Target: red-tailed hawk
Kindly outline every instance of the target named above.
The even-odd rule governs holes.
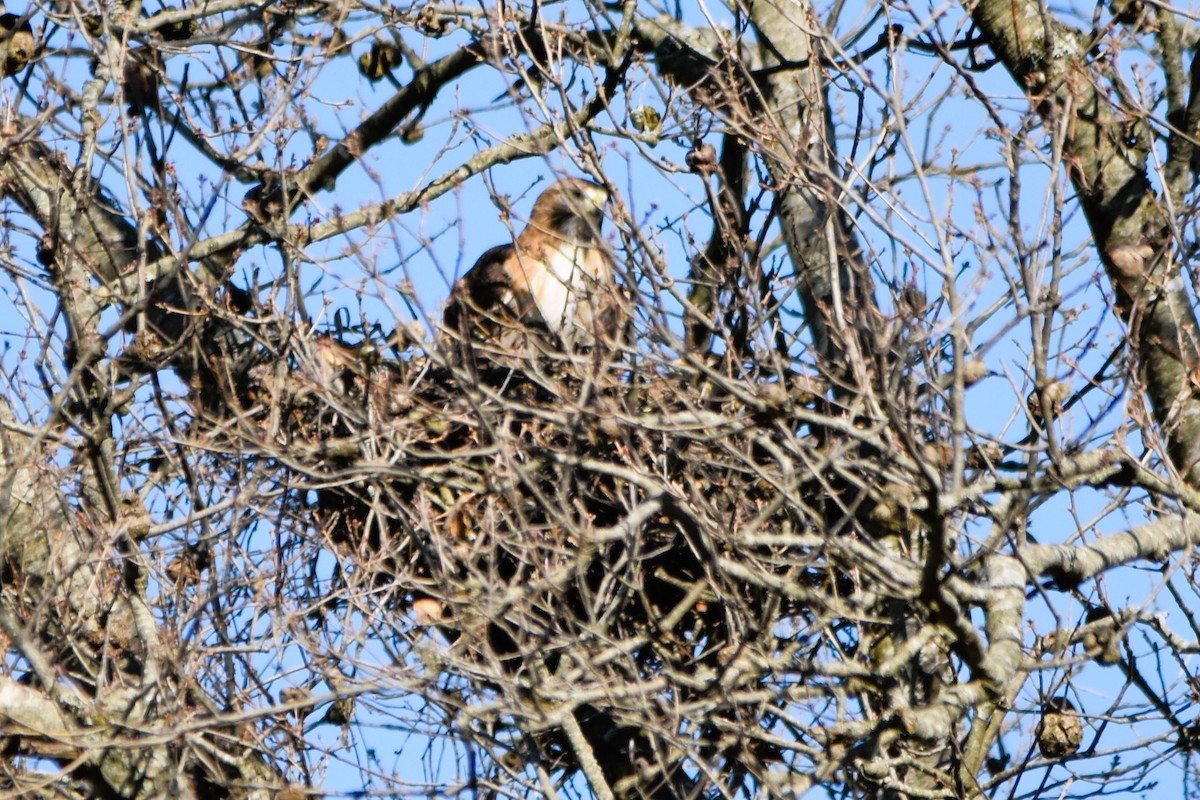
[[[538,197],[527,225],[512,243],[490,248],[454,286],[443,318],[444,328],[468,344],[485,343],[499,353],[519,353],[531,333],[549,334],[553,344],[567,350],[604,345],[615,346],[624,326],[623,293],[615,281],[613,264],[600,235],[604,208],[610,197],[605,187],[574,177],[555,182]]]

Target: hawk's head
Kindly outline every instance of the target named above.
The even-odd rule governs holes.
[[[567,178],[552,184],[538,199],[533,208],[529,224],[531,228],[574,242],[587,243],[599,239],[604,207],[611,197],[603,186],[579,178]]]

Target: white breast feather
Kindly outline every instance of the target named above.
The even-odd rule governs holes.
[[[530,284],[540,316],[547,327],[556,333],[562,333],[564,327],[575,322],[580,295],[588,291],[588,279],[585,262],[586,248],[568,245],[546,248],[545,256],[546,272],[533,277]]]

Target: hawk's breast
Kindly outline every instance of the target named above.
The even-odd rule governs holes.
[[[563,243],[544,247],[542,263],[545,267],[538,279],[529,282],[540,317],[550,330],[580,344],[590,344],[594,339],[592,305],[591,299],[600,288],[599,283],[607,272],[603,252],[599,248]]]

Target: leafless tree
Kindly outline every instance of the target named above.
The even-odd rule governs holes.
[[[358,0],[189,0],[186,5],[33,0],[0,16],[0,319],[4,396],[0,404],[0,779],[4,797],[299,798],[308,796],[633,797],[1070,797],[1197,788],[1200,521],[1200,344],[1196,322],[1200,81],[1196,8],[1133,0],[1086,6],[993,0],[925,7],[794,1],[369,3]],[[503,351],[467,359],[439,317],[448,289],[478,255],[521,229],[536,194],[563,175],[588,177],[613,194],[604,233],[624,285],[630,332],[616,352],[565,345],[531,323]]]

